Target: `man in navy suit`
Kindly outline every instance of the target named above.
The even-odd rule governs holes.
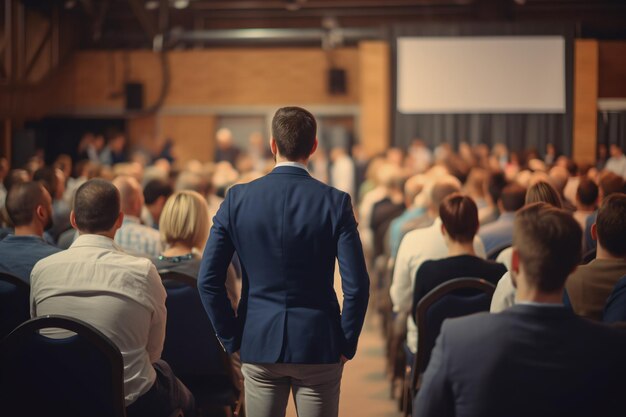
[[[479,314],[445,321],[430,360],[414,405],[413,416],[418,417],[562,416],[567,417],[599,416],[608,417],[626,415],[626,359],[626,331],[582,319],[562,306],[563,287],[568,276],[576,267],[581,257],[580,239],[583,235],[579,225],[568,212],[537,202],[521,210],[515,217],[512,263],[513,282],[517,286],[516,305],[498,314]]]
[[[198,279],[198,286],[203,303],[219,338],[229,353],[240,352],[246,397],[246,414],[250,417],[284,417],[289,394],[292,389],[299,416],[332,417],[338,414],[339,388],[344,363],[355,355],[359,335],[364,321],[369,295],[369,281],[350,196],[311,178],[305,166],[317,147],[315,118],[308,111],[294,106],[278,109],[273,119],[270,145],[277,162],[275,169],[268,175],[250,183],[231,187],[216,216],[204,253]],[[227,269],[235,250],[241,262],[243,277],[242,294],[236,314],[231,308],[225,286]],[[336,258],[339,266],[344,301],[341,312],[333,286]]]

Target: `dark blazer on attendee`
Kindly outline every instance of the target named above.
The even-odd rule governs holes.
[[[603,317],[603,321],[606,323],[626,322],[626,276],[623,276],[618,282],[607,300],[604,310]]]
[[[369,280],[349,195],[313,179],[306,170],[295,166],[279,166],[266,176],[247,184],[237,185],[230,189],[216,216],[204,254],[198,278],[198,285],[203,303],[219,337],[228,352],[241,351],[241,361],[249,363],[338,363],[342,354],[348,358],[354,357],[369,298]],[[237,314],[232,312],[224,287],[227,268],[235,250],[238,254],[243,272],[242,295]],[[333,287],[336,258],[340,269],[344,298],[342,313]]]
[[[626,332],[581,318],[559,306],[522,305],[514,306],[498,314],[479,314],[445,321],[423,378],[423,382],[414,404],[414,417],[501,417],[543,417],[624,416],[626,411],[626,359]]]

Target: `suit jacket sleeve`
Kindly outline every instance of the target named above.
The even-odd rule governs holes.
[[[341,322],[345,343],[342,354],[349,360],[355,355],[359,336],[362,328],[369,299],[369,278],[366,267],[361,243],[349,195],[345,193],[342,205],[342,209],[337,246],[337,255],[342,284],[342,288],[344,297]]]
[[[235,249],[229,232],[230,224],[230,202],[232,194],[232,189],[227,195],[214,218],[209,238],[206,244],[198,276],[198,284],[201,300],[219,339],[227,352],[233,353],[239,350],[241,341],[241,327],[229,300],[226,287],[227,271]]]
[[[453,417],[455,414],[454,409],[454,399],[446,365],[445,336],[447,328],[445,320],[432,352],[428,366],[423,376],[422,383],[414,403],[413,412],[413,417]]]

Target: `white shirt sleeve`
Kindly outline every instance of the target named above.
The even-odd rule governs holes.
[[[166,297],[166,292],[159,275],[154,265],[150,265],[147,278],[148,282],[148,290],[150,293],[150,297],[154,302],[146,349],[149,355],[151,363],[153,363],[160,359],[163,348],[165,338],[167,314],[165,303]]]
[[[514,305],[515,295],[515,288],[513,285],[511,277],[510,272],[507,271],[498,282],[496,289],[493,296],[490,308],[490,313],[496,313],[500,312],[513,305]]]
[[[394,312],[410,312],[412,306],[413,296],[412,280],[410,275],[411,247],[410,240],[405,237],[401,242],[395,262],[394,272],[390,289],[390,295],[392,302]]]

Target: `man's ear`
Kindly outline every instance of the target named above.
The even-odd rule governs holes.
[[[511,255],[511,269],[510,273],[513,286],[517,289],[517,276],[519,272],[520,267],[519,262],[519,253],[516,248],[513,247]]]
[[[42,204],[38,204],[40,205],[37,205],[35,212],[37,216],[41,219],[43,219],[46,215],[46,211],[43,205]]]
[[[277,156],[277,145],[275,140],[272,136],[270,139],[270,149],[273,155]]]
[[[310,153],[309,156],[314,154],[318,147],[318,141],[317,137],[316,137],[312,148]]]
[[[75,213],[74,210],[71,210],[70,215],[70,223],[71,225],[74,229],[78,230],[78,227],[76,223]]]
[[[443,236],[445,237],[447,234],[447,232],[443,223],[441,225],[441,229],[440,229]]]
[[[592,240],[597,241],[598,239],[597,231],[597,227],[596,223],[593,223],[591,227],[591,234]]]
[[[118,216],[114,225],[114,230],[116,230],[116,231],[121,227],[123,222],[124,216],[123,212],[120,211]]]

